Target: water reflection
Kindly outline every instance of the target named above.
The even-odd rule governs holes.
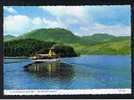
[[[55,78],[61,80],[65,80],[63,81],[68,80],[69,80],[73,79],[74,75],[74,73],[73,66],[65,63],[57,62],[47,62],[43,63],[36,63],[30,64],[26,66],[25,65],[25,70],[31,73],[36,73],[37,76],[46,78],[50,77],[48,78]]]

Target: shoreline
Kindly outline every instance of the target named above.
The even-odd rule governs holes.
[[[23,57],[19,56],[21,57],[4,57],[4,59],[28,59],[32,57]]]
[[[99,55],[97,56],[102,56],[100,55],[105,56],[109,55],[112,56],[131,56],[131,54],[114,54],[116,55],[112,54],[89,54],[88,57],[90,55],[91,56],[95,55],[95,56]],[[6,56],[8,57],[4,57],[4,59],[32,59],[32,57],[21,57],[23,56],[12,57]],[[83,56],[87,56],[88,55],[80,55],[78,56],[77,57]],[[60,57],[63,58],[73,58],[71,57]]]

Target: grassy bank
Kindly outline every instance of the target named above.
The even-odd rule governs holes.
[[[109,42],[98,44],[92,45],[88,45],[74,44],[68,44],[73,47],[77,54],[81,55],[85,54],[83,55],[88,54],[95,54],[99,55],[103,54],[114,55],[119,55],[119,54],[123,55],[127,55],[131,54],[131,45],[130,40],[125,40],[123,41]]]

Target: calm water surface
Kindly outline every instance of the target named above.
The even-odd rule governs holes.
[[[33,62],[29,59],[4,59],[4,88],[7,89],[88,89],[109,88],[131,88],[131,57],[129,56],[124,56],[120,55],[116,56],[100,55],[90,55],[88,56],[84,56],[69,58],[65,58],[60,61],[61,62],[42,63],[38,63],[30,64]]]

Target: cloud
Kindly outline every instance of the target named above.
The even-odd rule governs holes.
[[[12,14],[16,14],[18,12],[14,9],[12,8],[14,7],[10,7],[4,6],[4,10]]]
[[[4,34],[8,34],[19,35],[32,30],[40,28],[57,28],[55,27],[65,28],[70,30],[75,34],[80,36],[85,35],[91,35],[95,33],[107,33],[118,36],[119,35],[130,35],[131,31],[131,25],[129,24],[124,24],[122,20],[126,20],[126,23],[129,23],[130,19],[129,19],[129,7],[125,6],[41,6],[37,7],[38,10],[37,15],[39,16],[29,16],[29,12],[26,12],[28,8],[30,11],[34,10],[33,9],[31,6],[30,8],[24,7],[26,8],[22,10],[26,10],[24,14],[26,15],[19,15],[19,12],[16,12],[18,13],[14,15],[10,14],[9,15],[4,17]],[[38,12],[43,13],[47,16],[44,16],[38,15]],[[4,9],[9,9],[9,7],[4,7]],[[111,23],[114,22],[114,24],[109,24],[107,23]],[[10,7],[11,10],[14,7]],[[121,9],[122,7],[123,11]],[[128,16],[126,16],[127,14],[128,14]],[[123,17],[124,15],[125,15],[125,17]],[[36,11],[35,8],[34,9]]]
[[[130,35],[131,31],[130,26],[130,6],[126,5],[122,6],[117,5],[115,6],[40,6],[39,8],[43,10],[45,14],[46,11],[57,18],[58,17],[66,26],[68,28],[72,31],[77,35],[81,35],[80,36],[84,35],[88,35],[96,33],[107,33],[118,36],[121,35]],[[79,26],[77,30],[70,27],[73,26]]]
[[[37,17],[31,18],[25,15],[9,15],[11,16],[4,17],[4,34],[10,34],[15,35],[17,36],[29,31],[40,28],[54,28],[58,27],[62,28],[66,28],[66,26],[59,20],[51,20],[43,18]]]
[[[30,21],[29,17],[22,15],[14,15],[16,16],[9,15],[11,16],[4,17],[4,33],[8,33],[16,35],[20,34],[20,32],[26,32],[24,31],[28,30],[29,27],[30,29],[29,25],[30,27],[30,23],[31,19]]]
[[[62,17],[69,16],[67,17],[72,17],[73,19],[73,17],[78,19],[81,20],[85,21],[86,20],[89,18],[88,11],[89,6],[40,6],[39,8],[45,11],[47,11],[51,14],[55,16]]]
[[[53,21],[55,20],[51,21],[53,20],[48,20],[44,18],[43,17],[43,21],[47,26],[47,28],[53,28],[58,27],[63,28],[67,28],[64,23],[61,22],[61,20],[57,20]]]
[[[44,18],[36,17],[34,18],[32,18],[31,21],[32,25],[32,29],[43,28],[54,28],[58,27],[62,28],[66,28],[67,27],[63,24],[65,23],[63,23],[59,20],[52,20]]]
[[[80,28],[79,32],[75,33],[76,34],[80,36],[86,35],[84,36],[88,35],[92,35],[96,33],[106,33],[117,36],[126,36],[131,35],[131,27],[129,26],[124,25],[120,24],[116,25],[105,25],[97,23],[96,22],[93,26],[85,27],[80,27]]]
[[[117,36],[121,35],[123,36],[130,35],[131,33],[131,27],[126,25],[121,24],[113,25],[106,25],[98,23],[91,23],[90,25],[82,24],[84,23],[79,23],[80,25],[77,24],[78,22],[74,20],[74,23],[80,27],[76,29],[78,30],[77,31],[72,28],[68,27],[71,25],[69,24],[65,24],[69,22],[67,20],[63,21],[59,20],[61,19],[53,20],[52,20],[44,18],[37,17],[31,18],[27,16],[23,15],[9,15],[11,16],[4,17],[4,34],[8,34],[9,33],[17,36],[18,35],[22,34],[29,31],[40,28],[57,28],[55,27],[65,28],[70,30],[76,35],[82,36],[85,35],[91,35],[95,33],[106,33]]]
[[[129,5],[125,5],[119,6],[121,5],[115,5],[109,6],[103,5],[105,6],[40,6],[39,8],[43,10],[45,14],[46,12],[48,13],[54,16],[54,17],[58,17],[62,19],[63,19],[63,18],[67,20],[71,19],[69,20],[75,20],[73,19],[77,20],[82,23],[86,23],[89,22],[87,23],[97,22],[101,24],[105,24],[109,25],[121,23],[121,24],[130,25],[131,12],[130,7]]]

